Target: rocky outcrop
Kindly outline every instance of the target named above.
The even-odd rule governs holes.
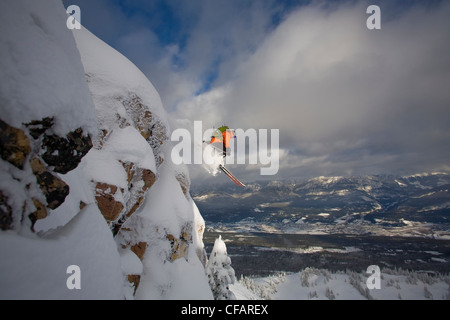
[[[178,172],[175,177],[179,183],[183,193],[186,197],[190,197],[189,193],[190,187],[190,181],[188,176],[183,172]]]
[[[95,186],[95,198],[100,211],[108,222],[115,236],[123,224],[141,205],[143,203],[146,191],[156,182],[156,176],[151,170],[139,168],[133,162],[126,162],[118,161],[121,162],[127,175],[128,188],[120,188],[116,185],[112,185],[102,182],[97,182]]]
[[[171,234],[167,234],[167,239],[170,243],[171,249],[169,260],[173,261],[177,259],[185,257],[186,251],[190,244],[191,245],[193,241],[192,232],[192,224],[188,221],[183,227],[180,234],[177,237]]]
[[[117,192],[120,192],[117,186],[108,184],[107,183],[97,182],[95,188],[95,194],[96,194],[95,198],[100,211],[108,222],[114,221],[118,218],[124,208],[123,202],[116,200]]]
[[[54,171],[58,173],[64,174],[76,168],[81,160],[93,146],[89,136],[83,134],[83,130],[79,128],[68,133],[65,137],[61,137],[55,134],[48,134],[47,132],[54,124],[54,117],[46,117],[41,120],[34,120],[24,125],[29,129],[29,133],[36,141],[42,137],[41,144],[41,148],[43,152],[41,156],[48,166],[52,166]]]
[[[155,153],[159,154],[160,148],[163,143],[168,140],[168,130],[165,125],[158,116],[154,115],[149,109],[149,106],[145,104],[141,98],[135,92],[131,92],[125,97],[121,96],[117,98],[123,105],[133,125],[150,144]]]
[[[11,206],[8,203],[8,198],[4,195],[2,191],[0,189],[0,226],[1,230],[7,230],[11,228],[11,226],[13,219],[13,214]]]
[[[124,176],[114,184],[103,180],[99,177],[92,181],[96,204],[107,222],[121,249],[127,251],[136,256],[142,261],[145,254],[153,245],[146,237],[136,239],[135,235],[140,232],[133,224],[126,224],[144,204],[146,196],[158,179],[158,168],[163,164],[165,157],[162,146],[168,141],[168,129],[158,116],[153,113],[150,108],[137,93],[129,92],[123,95],[111,97],[111,103],[119,102],[120,111],[113,108],[104,110],[98,119],[99,129],[99,139],[94,141],[94,150],[108,158],[112,148],[115,150],[114,141],[125,129],[129,131],[134,129],[150,147],[149,152],[153,156],[155,166],[151,169],[143,164],[139,159],[131,160],[129,154],[118,154],[114,151],[115,172],[110,174]],[[165,241],[173,245],[173,252],[169,254],[168,261],[184,256],[188,245],[187,241],[177,236]],[[125,271],[125,279],[133,288],[132,294],[134,295],[138,289],[141,281],[141,274],[134,271]],[[94,73],[90,73],[89,83],[94,83],[99,80]],[[180,177],[180,181],[186,186],[186,195],[189,183],[187,178]],[[123,240],[123,233],[130,235],[134,240]]]
[[[92,146],[91,140],[88,136],[84,136],[81,128],[68,133],[66,137],[60,137],[56,135],[44,135],[42,145],[45,149],[45,151],[42,155],[42,159],[50,166],[54,166],[54,171],[60,173],[64,174],[76,168],[80,161],[85,156]]]
[[[158,94],[148,79],[127,59],[84,29],[71,31],[64,27],[67,15],[59,0],[50,0],[38,5],[24,0],[17,0],[7,5],[0,4],[8,19],[0,19],[4,31],[0,45],[3,50],[0,72],[0,199],[0,269],[18,267],[20,278],[11,280],[8,272],[0,272],[1,296],[20,298],[29,293],[33,298],[63,297],[166,298],[190,298],[192,286],[196,287],[197,298],[212,298],[204,271],[205,257],[201,235],[205,225],[189,194],[190,182],[186,168],[172,164],[169,158],[171,149],[169,121]],[[64,285],[66,267],[78,263],[82,273],[83,290],[67,290]],[[25,38],[35,44],[32,51],[21,39]],[[8,247],[12,240],[16,248]],[[16,21],[28,22],[19,25]]]
[[[30,160],[30,166],[34,175],[36,176],[37,183],[45,196],[47,203],[47,207],[51,209],[55,209],[61,205],[64,201],[66,197],[69,193],[69,187],[63,180],[59,178],[50,171],[39,158],[35,157]]]
[[[43,219],[47,217],[48,213],[48,212],[45,205],[37,199],[33,198],[32,199],[33,203],[36,209],[35,211],[31,212],[28,216],[31,221],[32,225],[31,229],[34,230],[34,225],[37,220]]]
[[[1,158],[6,161],[12,164],[19,169],[23,169],[27,156],[31,152],[31,148],[29,140],[26,134],[21,130],[8,125],[7,123],[0,119],[0,142]]]
[[[114,236],[118,232],[125,221],[140,207],[144,200],[146,191],[150,189],[152,185],[156,182],[156,174],[151,170],[146,168],[142,168],[133,162],[124,160],[118,160],[122,167],[126,175],[126,187],[122,186],[111,185],[103,182],[95,182],[95,198],[98,206],[101,212],[110,225]]]
[[[24,124],[22,128],[15,128],[0,119],[0,136],[1,158],[16,167],[10,171],[11,178],[21,181],[26,186],[24,190],[25,198],[20,210],[14,210],[8,203],[8,198],[5,194],[1,193],[2,210],[1,215],[1,228],[4,230],[12,228],[12,223],[14,219],[21,221],[27,216],[31,222],[31,230],[34,230],[34,225],[37,220],[45,218],[49,213],[48,209],[53,210],[60,206],[70,192],[69,186],[59,177],[58,173],[66,173],[76,168],[84,156],[92,146],[90,137],[84,134],[81,128],[69,133],[63,138],[54,134],[46,134],[47,130],[51,129],[54,124],[53,118],[47,117],[39,120],[34,120],[29,123]],[[35,181],[28,181],[26,172],[30,172],[35,177]],[[41,193],[42,197],[38,200],[36,192]]]
[[[130,247],[129,249],[142,261],[143,257],[148,246],[149,245],[145,242],[141,241],[131,246]],[[127,277],[128,282],[133,286],[134,290],[133,289],[133,294],[135,294],[139,286],[141,277],[141,274],[128,274]]]

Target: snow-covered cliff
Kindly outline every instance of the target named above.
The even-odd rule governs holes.
[[[65,9],[59,0],[39,2],[20,0],[0,3],[0,148],[0,298],[111,299],[213,299],[205,272],[206,257],[202,240],[204,222],[189,192],[190,181],[186,167],[174,165],[170,158],[171,146],[169,121],[158,94],[150,82],[130,61],[85,29],[67,30]],[[71,281],[79,282],[79,289],[70,285]],[[79,266],[78,273],[68,267]]]

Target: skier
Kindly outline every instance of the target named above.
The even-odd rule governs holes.
[[[223,151],[223,155],[224,159],[227,155],[230,155],[230,146],[229,148],[231,138],[235,138],[234,132],[231,131],[228,126],[220,126],[214,133],[211,138],[210,144],[216,148]]]
[[[223,158],[230,154],[231,151],[230,146],[230,142],[231,138],[235,138],[236,137],[234,133],[229,127],[224,125],[218,128],[211,137],[210,144],[217,149],[222,151]],[[241,182],[224,166],[221,163],[218,168],[223,172],[238,186],[245,187],[245,185]]]

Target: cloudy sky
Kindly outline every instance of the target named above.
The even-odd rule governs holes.
[[[234,128],[279,129],[280,171],[270,179],[293,177],[301,178],[322,175],[389,174],[408,174],[427,171],[450,171],[450,1],[358,1],[234,0],[135,0],[131,1],[109,0],[65,0],[64,5],[77,4],[81,9],[81,22],[93,33],[126,56],[144,72],[161,95],[164,106],[172,116],[179,119],[202,120],[205,128],[225,123]],[[366,26],[367,6],[377,4],[381,10],[381,30],[369,30]],[[259,166],[233,165],[231,170],[247,181],[259,178]],[[207,173],[194,169],[190,171],[194,182],[210,178]]]

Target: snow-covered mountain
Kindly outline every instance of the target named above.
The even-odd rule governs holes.
[[[189,192],[190,184],[187,168],[174,165],[170,160],[169,121],[158,94],[151,83],[130,61],[85,29],[69,30],[66,25],[67,15],[60,0],[34,2],[19,0],[0,3],[0,147],[0,298],[79,299],[178,299],[213,299],[205,272],[206,256],[202,240],[204,222]]]
[[[378,231],[395,230],[400,233],[402,225],[424,236],[439,235],[432,232],[442,229],[448,230],[447,226],[450,221],[450,175],[445,173],[430,173],[408,176],[388,176],[384,175],[352,177],[319,177],[306,180],[274,181],[248,184],[245,192],[231,185],[212,186],[207,189],[197,189],[193,191],[194,198],[208,224],[242,226],[271,226],[281,232],[301,232],[320,226],[334,233],[345,232],[372,232],[374,225]]]

